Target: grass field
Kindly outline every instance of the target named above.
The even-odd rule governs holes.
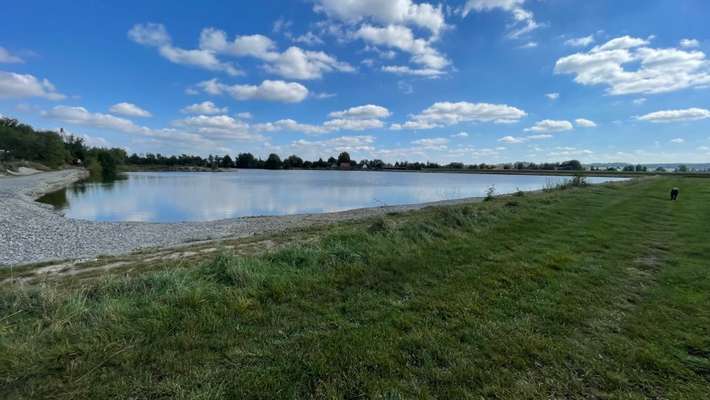
[[[80,287],[55,282],[21,289],[6,285],[0,289],[0,391],[2,399],[31,398],[76,399],[180,399],[365,398],[388,399],[428,398],[451,399],[645,398],[708,399],[710,383],[710,179],[663,177],[624,183],[506,197],[471,205],[431,209],[328,228],[314,241],[251,257],[222,254],[201,262],[169,263],[157,271],[83,281]],[[681,188],[680,202],[670,202],[667,194],[673,185]]]

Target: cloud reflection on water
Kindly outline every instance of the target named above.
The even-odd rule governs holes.
[[[408,204],[484,196],[490,186],[495,184],[495,192],[500,194],[541,189],[547,185],[562,182],[569,177],[499,175],[334,171],[285,171],[241,170],[237,172],[216,173],[129,173],[127,179],[109,183],[85,183],[67,190],[63,210],[67,217],[100,221],[133,221],[156,222],[206,221],[247,216],[332,212],[367,207]],[[588,178],[591,183],[613,180],[613,178]]]

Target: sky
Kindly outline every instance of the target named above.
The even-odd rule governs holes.
[[[480,163],[524,161],[540,162],[578,159],[584,162],[710,162],[710,25],[710,2],[703,0],[446,0],[442,1],[386,0],[138,1],[71,0],[65,1],[7,0],[2,7],[4,16],[0,29],[0,113],[42,129],[60,130],[84,137],[91,146],[120,147],[136,153],[219,155],[251,152],[260,156],[297,154],[306,159],[326,158],[347,150],[355,159]]]

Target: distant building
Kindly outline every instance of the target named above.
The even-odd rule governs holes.
[[[352,169],[352,167],[351,162],[341,162],[339,166],[340,169],[347,170]]]

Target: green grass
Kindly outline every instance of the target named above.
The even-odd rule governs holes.
[[[710,217],[710,180],[671,177],[507,197],[473,205],[429,209],[355,224],[341,224],[325,230],[319,240],[252,257],[239,257],[224,253],[202,263],[173,263],[156,271],[84,282],[80,288],[51,283],[22,289],[0,288],[0,392],[3,398],[101,399],[105,398],[170,399],[374,398],[379,399],[431,398],[450,399],[509,398],[520,399],[583,398],[644,399],[648,398],[701,399],[710,394],[710,241],[706,240]],[[675,185],[682,189],[679,202],[668,201],[668,190]]]

